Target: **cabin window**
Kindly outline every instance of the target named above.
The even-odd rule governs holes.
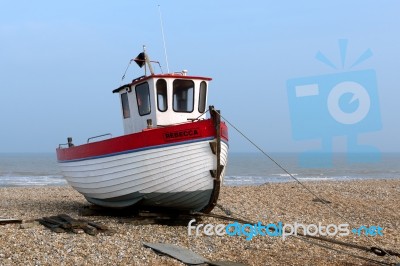
[[[204,113],[205,112],[206,104],[207,89],[207,85],[205,81],[202,81],[200,84],[199,97],[199,101],[198,110],[200,113]]]
[[[194,106],[194,82],[191,80],[176,79],[173,83],[173,110],[177,112],[193,112]]]
[[[157,94],[157,107],[159,111],[163,112],[167,110],[168,109],[167,98],[167,84],[166,80],[162,79],[158,79],[156,84]]]
[[[128,99],[128,94],[126,93],[122,93],[121,96],[122,109],[123,113],[123,118],[125,119],[130,117],[130,111]]]
[[[150,99],[149,86],[147,82],[145,83],[144,83],[137,85],[135,89],[138,108],[139,113],[141,116],[145,115],[150,114],[151,110]]]

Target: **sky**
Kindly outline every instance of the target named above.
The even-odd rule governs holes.
[[[323,141],[331,142],[334,151],[347,151],[349,136],[355,137],[359,143],[373,146],[383,152],[400,152],[400,124],[398,119],[400,92],[398,87],[400,63],[400,37],[398,33],[400,1],[343,0],[329,1],[165,1],[101,1],[97,0],[79,1],[4,1],[0,0],[0,152],[52,152],[71,135],[75,144],[84,143],[88,137],[109,133],[117,136],[124,133],[119,98],[112,90],[143,74],[143,70],[132,64],[123,83],[121,78],[130,59],[135,58],[145,44],[151,60],[159,60],[165,72],[167,66],[160,24],[159,9],[162,14],[169,67],[170,71],[188,70],[190,75],[208,76],[214,78],[210,85],[208,102],[221,110],[223,117],[268,152],[296,152],[319,148]],[[326,98],[335,86],[326,82],[333,75],[338,83],[349,81],[362,84],[370,95],[370,110],[374,110],[374,116],[364,115],[367,123],[344,127],[339,121],[324,127],[328,105]],[[324,89],[324,97],[315,98],[320,103],[302,108],[289,97],[288,81],[310,80]],[[307,132],[309,128],[296,123],[294,119],[307,120],[307,114],[314,117],[323,130],[315,136],[302,139],[295,138],[297,133]],[[256,150],[230,127],[230,150],[236,152],[251,152]],[[351,115],[363,103],[356,98],[355,102],[340,98],[341,106],[351,108],[344,112]],[[315,58],[319,51],[335,68]],[[351,65],[366,52],[370,56],[355,66]],[[358,76],[345,74],[353,71],[366,74],[358,81]],[[375,75],[371,77],[365,70],[372,70]]]

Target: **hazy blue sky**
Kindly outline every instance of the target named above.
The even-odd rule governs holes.
[[[346,72],[350,63],[355,61],[365,50],[370,49],[374,55],[351,70],[374,69],[376,74],[382,130],[359,134],[359,140],[377,147],[383,151],[400,151],[399,99],[400,41],[399,29],[400,21],[400,1],[319,1],[128,1],[0,1],[0,152],[51,152],[70,135],[78,143],[82,143],[88,137],[104,133],[122,134],[122,122],[118,96],[110,92],[121,84],[121,77],[129,60],[137,55],[145,44],[152,59],[160,61],[166,70],[157,5],[161,5],[168,52],[170,71],[188,70],[189,74],[213,77],[210,89],[209,103],[222,110],[222,114],[267,151],[298,151],[319,146],[318,140],[297,141],[293,139],[286,83],[288,79]],[[231,130],[231,150],[236,151],[255,151],[252,147]],[[342,70],[338,39],[348,39],[346,63]],[[315,59],[319,50],[340,68],[334,69]],[[335,151],[346,150],[346,137],[334,137],[333,142]],[[132,66],[127,75],[126,81],[143,74],[142,69]]]

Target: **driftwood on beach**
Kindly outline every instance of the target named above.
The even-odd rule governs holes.
[[[14,223],[22,223],[22,220],[20,219],[4,218],[0,218],[0,225],[2,225]]]
[[[61,214],[56,216],[45,217],[38,219],[39,223],[46,227],[52,231],[58,233],[68,232],[79,233],[86,233],[90,235],[96,235],[100,232],[110,234],[114,232],[106,226],[101,224],[90,221],[79,219],[75,219],[65,214]]]

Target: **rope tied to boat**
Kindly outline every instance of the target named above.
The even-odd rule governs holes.
[[[383,251],[382,249],[375,247],[370,248],[355,244],[343,242],[338,240],[326,238],[325,237],[305,235],[299,232],[298,231],[297,235],[291,235],[289,236],[310,244],[315,245],[353,257],[362,260],[380,265],[399,265],[397,264],[392,264],[365,257],[362,257],[344,250],[338,249],[310,240],[311,239],[327,242],[350,248],[358,249],[362,251],[369,252],[373,253],[379,256],[390,255],[400,257],[399,253],[389,250]],[[201,217],[203,216],[220,219],[225,221],[238,222],[244,224],[257,224],[253,221],[250,221],[244,217],[240,218],[231,216],[232,211],[221,205],[217,204],[216,206],[224,212],[229,213],[228,216],[210,213],[194,212],[191,213],[192,215]],[[275,232],[274,228],[269,227],[270,232]]]

